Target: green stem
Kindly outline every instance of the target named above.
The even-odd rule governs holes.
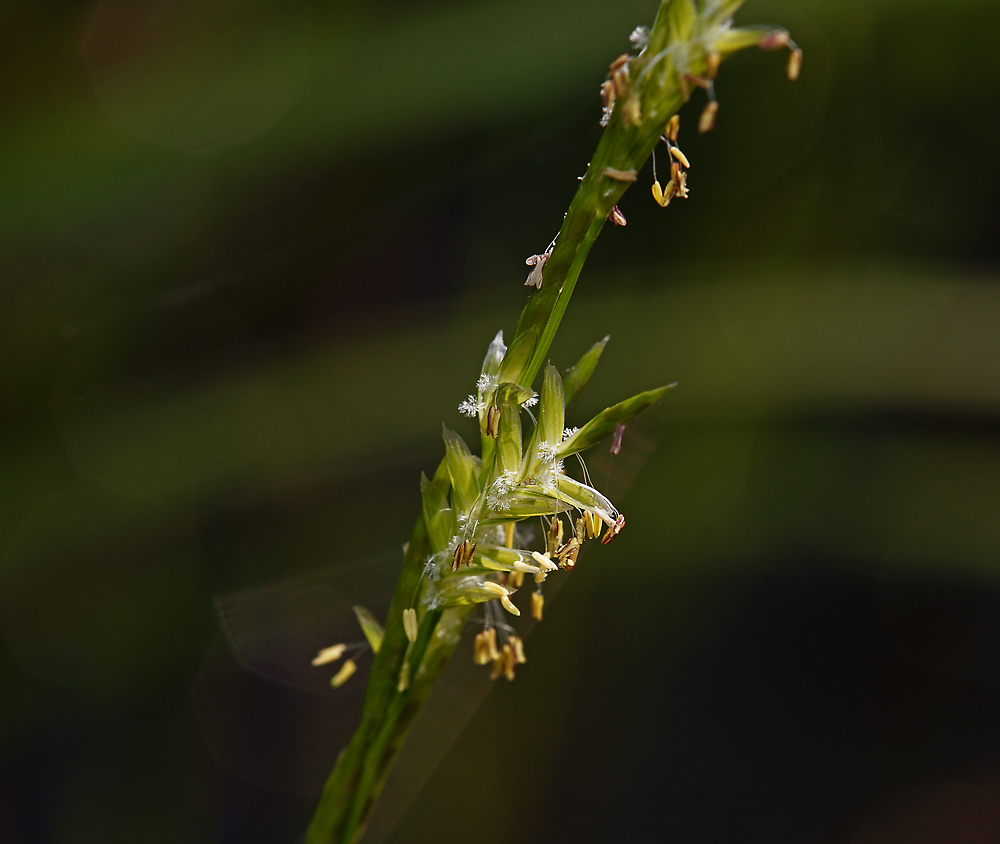
[[[739,49],[765,43],[769,30],[730,30],[729,19],[742,0],[721,0],[697,6],[692,0],[662,0],[646,51],[629,62],[627,89],[619,94],[629,99],[628,108],[617,106],[565,216],[553,251],[544,267],[542,286],[529,297],[500,367],[499,380],[530,387],[544,364],[586,259],[613,208],[638,175],[667,125],[687,97],[684,74],[699,76],[707,71],[706,52],[713,51],[713,61]],[[352,844],[360,838],[394,760],[431,689],[456,648],[470,607],[423,611],[414,643],[407,641],[402,622],[402,611],[413,606],[423,570],[432,550],[424,514],[418,520],[408,544],[380,650],[374,660],[359,727],[331,773],[306,836],[306,844]],[[663,394],[654,390],[613,408],[614,419],[636,412]],[[491,476],[497,441],[483,434],[483,483]],[[400,672],[408,660],[412,676],[408,685],[400,691]]]

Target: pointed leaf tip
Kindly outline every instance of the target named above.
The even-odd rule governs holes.
[[[611,336],[607,334],[603,339],[594,344],[565,374],[563,381],[567,409],[573,405],[592,375]]]

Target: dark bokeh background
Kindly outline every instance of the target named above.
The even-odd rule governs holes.
[[[333,695],[307,663],[315,649],[344,634],[349,602],[384,603],[397,553],[417,512],[417,478],[439,459],[441,421],[467,432],[454,408],[472,387],[485,346],[499,327],[511,331],[525,296],[523,259],[548,244],[599,136],[597,86],[634,25],[652,20],[653,0],[313,3],[302,0],[36,0],[0,10],[0,628],[0,842],[298,842],[361,685]],[[518,682],[492,690],[392,832],[391,841],[800,842],[1000,842],[1000,136],[993,113],[1000,94],[1000,7],[988,1],[750,1],[738,20],[786,24],[806,52],[801,80],[787,83],[781,55],[745,52],[723,67],[717,131],[701,138],[692,131],[699,102],[683,118],[693,198],[662,211],[648,196],[649,172],[621,204],[629,226],[606,231],[595,248],[552,354],[563,367],[607,332],[613,339],[572,423],[632,392],[675,379],[682,385],[629,434],[619,460],[594,456],[595,477],[621,494],[629,528],[612,546],[586,555],[531,638]],[[477,696],[439,701],[426,745],[442,748]],[[420,751],[410,770],[433,768],[435,753]]]

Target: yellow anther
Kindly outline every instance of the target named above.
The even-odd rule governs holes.
[[[408,689],[410,682],[411,670],[410,661],[405,661],[400,670],[397,685],[397,691],[400,693],[404,692]]]
[[[501,605],[510,613],[515,616],[519,616],[521,611],[512,603],[507,595],[500,596]]]
[[[561,519],[557,516],[553,516],[548,530],[546,547],[548,555],[554,553],[562,545],[563,531],[563,524]]]
[[[658,181],[654,181],[652,188],[652,194],[654,199],[661,207],[665,207],[669,204],[670,198],[664,194],[662,187]],[[672,182],[667,184],[669,189],[669,186]]]
[[[501,658],[503,665],[503,674],[508,681],[514,680],[514,670],[516,663],[516,657],[510,643],[505,643],[502,650]]]
[[[319,666],[340,660],[347,647],[345,644],[338,644],[321,650],[311,663],[314,666]]]
[[[357,666],[354,661],[349,659],[345,661],[340,669],[330,682],[333,688],[338,688],[348,681],[352,675],[356,672]]]
[[[512,521],[509,523],[505,524],[504,528],[505,532],[505,547],[509,549],[513,548],[515,525]]]
[[[489,632],[485,630],[481,632],[475,637],[474,646],[474,663],[480,665],[484,665],[492,661],[493,657],[492,650],[495,650],[495,630],[491,627]],[[494,632],[494,644],[491,651],[489,633]]]
[[[790,52],[786,70],[788,79],[794,82],[798,77],[801,69],[802,59],[802,53],[801,49],[795,48]]]
[[[516,616],[520,615],[518,608],[511,602],[509,597],[510,593],[507,588],[497,583],[490,581],[483,584],[483,589],[492,594],[500,600],[501,604],[507,611]]]
[[[403,609],[403,621],[404,629],[407,639],[411,642],[416,641],[418,630],[418,622],[415,608]]]
[[[537,551],[533,551],[531,557],[535,560],[542,572],[548,572],[556,570],[558,567],[547,554],[542,554]]]
[[[526,658],[524,653],[523,642],[517,635],[510,637],[510,644],[517,664],[522,664],[526,663]]]
[[[542,593],[537,591],[532,593],[531,604],[531,616],[540,622],[543,617],[544,597]]]
[[[499,657],[499,651],[497,647],[497,637],[496,628],[490,628],[487,632],[487,643],[488,645],[487,652],[491,660],[495,659]]]
[[[665,133],[667,138],[672,142],[676,143],[679,132],[680,118],[678,114],[673,115],[667,123],[667,125]]]
[[[541,584],[546,580],[547,574],[544,572],[540,572],[534,576],[534,580],[536,584]]]
[[[677,146],[670,145],[669,149],[671,154],[686,168],[690,168],[690,162],[681,150]]]
[[[706,76],[710,79],[714,79],[717,75],[721,61],[721,54],[716,50],[706,53]]]
[[[600,538],[603,528],[603,522],[597,514],[591,511],[585,511],[584,516],[586,523],[588,538]]]
[[[698,129],[700,133],[705,133],[711,130],[714,126],[719,107],[718,101],[713,100],[708,102],[700,115]]]
[[[515,589],[520,587],[523,583],[524,575],[525,572],[519,571],[509,572],[507,576],[507,581],[510,587]]]

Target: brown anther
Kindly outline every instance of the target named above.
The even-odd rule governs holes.
[[[802,53],[801,49],[795,48],[790,52],[786,70],[788,79],[794,82],[798,77],[801,69],[802,59]]]
[[[629,53],[623,53],[616,58],[609,66],[609,74],[612,75],[627,64],[630,58]]]
[[[617,205],[615,205],[607,218],[616,225],[624,227],[627,223],[626,218],[620,210]]]
[[[610,80],[605,80],[601,86],[601,96],[602,102],[605,108],[610,108],[614,105],[616,98],[615,88],[614,83]]]
[[[531,604],[531,613],[532,617],[541,622],[543,616],[544,598],[542,593],[537,591],[532,593]]]
[[[582,543],[586,538],[586,527],[584,517],[581,515],[576,521],[574,527],[574,531],[577,539]]]
[[[719,107],[718,101],[712,100],[707,103],[700,116],[699,120],[698,131],[704,133],[711,131],[714,126]]]
[[[452,572],[456,571],[464,565],[471,565],[476,547],[476,543],[469,540],[465,540],[456,546],[453,558]]]
[[[710,79],[716,78],[721,62],[721,54],[715,50],[711,50],[706,55],[706,76]]]
[[[671,161],[671,181],[675,182],[675,183],[679,180],[679,176],[682,172],[680,163],[676,161]]]
[[[602,544],[608,544],[614,537],[618,535],[624,526],[625,520],[623,515],[619,514],[613,526],[609,526],[609,528],[602,540]]]
[[[620,68],[612,74],[612,81],[614,85],[615,94],[619,99],[624,97],[630,92],[630,82],[627,70],[624,68]]]
[[[684,79],[696,87],[706,90],[710,89],[711,83],[708,78],[702,77],[692,74],[684,74]]]
[[[488,437],[496,438],[498,435],[499,422],[501,417],[501,411],[496,405],[491,403],[487,411],[486,420],[486,428],[485,432]]]
[[[675,192],[676,196],[682,199],[687,199],[689,196],[689,190],[687,187],[686,182],[687,174],[682,171],[678,174],[678,179],[676,183]]]
[[[549,556],[553,555],[562,544],[563,532],[563,527],[562,520],[557,516],[553,516],[549,528],[547,535],[546,551]]]
[[[676,143],[679,132],[680,118],[678,114],[674,114],[668,122],[665,132],[666,136],[671,142]]]
[[[605,167],[603,171],[602,175],[615,180],[630,183],[635,182],[637,178],[637,171],[633,169],[623,170],[612,167]]]
[[[561,569],[567,570],[571,570],[575,567],[582,542],[575,536],[570,538],[566,544],[561,547],[557,553],[558,564]]]

